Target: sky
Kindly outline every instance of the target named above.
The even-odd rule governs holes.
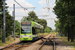
[[[28,9],[24,11],[24,9],[23,9],[13,0],[6,0],[7,6],[9,6],[8,11],[10,12],[8,13],[12,15],[13,8],[13,4],[15,4],[16,9],[15,7],[15,20],[22,21],[20,20],[24,17],[22,16],[27,16],[28,14],[28,12],[33,11],[35,12],[38,17],[38,18],[43,19],[45,19],[47,22],[47,26],[52,27],[50,28],[55,29],[55,25],[54,27],[55,23],[54,20],[58,20],[56,18],[56,16],[53,12],[53,8],[55,5],[55,0],[16,0],[18,3],[24,7],[36,7],[34,8],[30,8],[32,9],[28,8]],[[49,15],[47,16],[42,16],[44,15]],[[51,9],[49,10],[48,10],[49,7]],[[47,8],[47,7],[48,7],[48,8]]]

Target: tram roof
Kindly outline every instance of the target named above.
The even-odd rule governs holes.
[[[39,28],[43,29],[43,26],[36,22],[32,22],[34,23],[33,27]]]
[[[32,24],[33,22],[32,27],[34,27],[38,28],[43,29],[43,26],[36,22],[32,21],[25,21],[28,22],[32,22]]]

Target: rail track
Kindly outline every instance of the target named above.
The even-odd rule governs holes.
[[[20,42],[1,49],[0,50],[19,50],[22,49],[22,47],[29,47],[30,44],[34,43],[35,41],[30,41],[30,42]],[[41,48],[43,48],[45,43],[47,43],[47,42],[52,42],[53,43],[53,50],[55,50],[55,42],[52,40],[53,38],[50,38],[52,35],[50,35],[48,38],[43,38],[43,37],[41,39],[43,42],[40,47],[38,48],[38,50],[41,50]],[[37,40],[36,41],[37,41]]]
[[[4,48],[0,49],[1,50],[17,50],[23,47],[27,47],[34,42],[26,42],[22,41],[22,42],[17,43]]]
[[[44,39],[44,40],[42,40],[43,42],[42,45],[38,48],[38,50],[41,50],[43,48],[45,43],[47,43],[48,40],[48,41],[53,43],[53,50],[55,50],[55,43],[54,40],[52,40],[54,37],[53,38],[50,38],[52,35],[50,35],[48,38],[41,38]],[[45,40],[45,41],[44,41]]]

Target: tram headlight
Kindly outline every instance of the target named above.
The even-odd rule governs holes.
[[[31,38],[33,36],[30,35],[29,37]]]
[[[21,35],[20,38],[23,38],[23,35]]]

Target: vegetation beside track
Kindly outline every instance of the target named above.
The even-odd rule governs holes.
[[[60,37],[58,38],[62,38],[61,39],[63,43],[62,42],[63,45],[74,46],[75,49],[75,42],[71,42],[71,40],[69,41],[66,39],[69,37]],[[74,39],[74,41],[75,41],[75,40]]]
[[[4,44],[0,39],[0,46],[5,46],[10,44],[14,42],[15,41],[17,40],[14,40],[14,38],[10,36],[6,38],[6,42]]]
[[[56,25],[55,23],[56,31],[57,31],[61,34],[64,34],[67,38],[68,36],[68,42],[71,38],[71,42],[74,42],[75,36],[75,5],[74,7],[75,3],[75,0],[57,0],[56,3],[55,7],[53,8],[54,10],[55,15],[56,14],[58,20],[55,21]],[[67,33],[68,33],[68,34],[67,35]]]
[[[6,42],[4,43],[2,43],[1,39],[0,42],[0,46],[6,46],[14,42],[15,41],[17,40],[14,40],[14,38],[10,36],[6,38]],[[39,33],[39,35],[43,35],[52,34],[50,33],[46,33],[42,34],[44,33]],[[15,33],[17,34],[17,32]],[[15,35],[17,36],[19,35]]]

